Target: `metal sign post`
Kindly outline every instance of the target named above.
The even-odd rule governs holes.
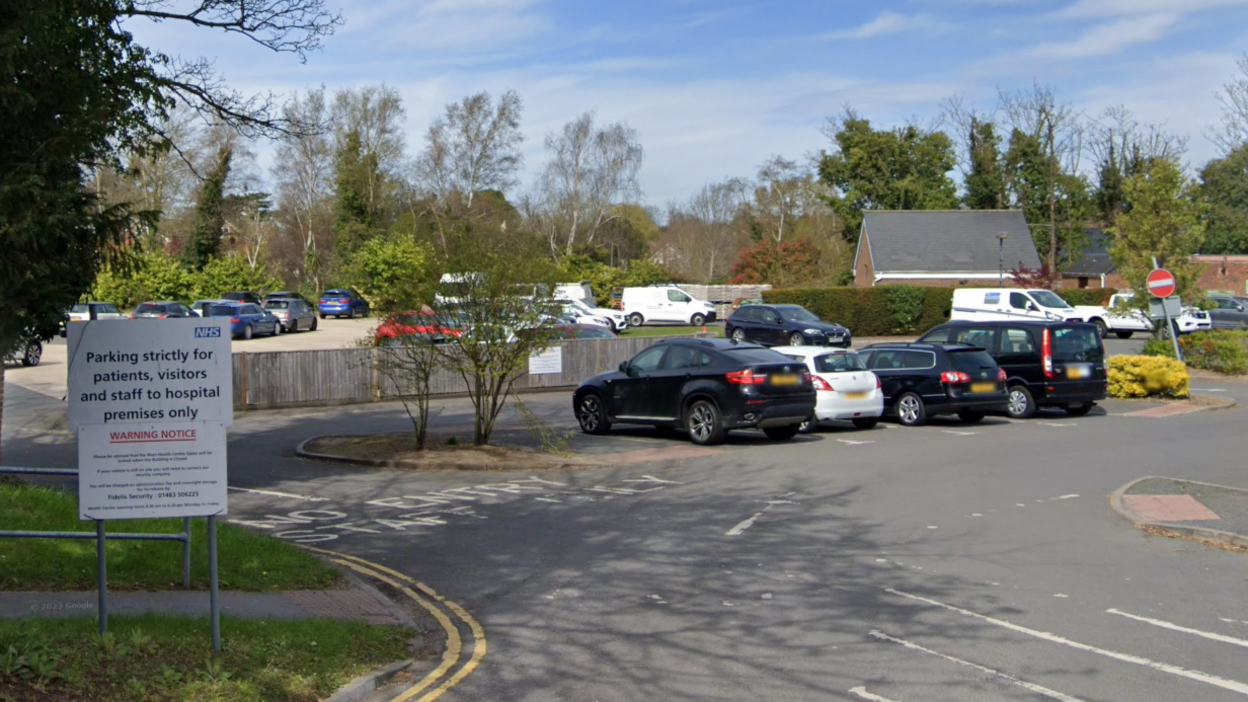
[[[1162,308],[1165,323],[1170,335],[1174,348],[1176,359],[1182,363],[1183,359],[1178,341],[1178,330],[1176,325],[1172,322],[1170,305],[1165,303],[1173,296],[1177,289],[1177,282],[1173,274],[1159,266],[1155,256],[1153,262],[1155,269],[1148,274],[1145,285],[1153,296],[1163,301]]]

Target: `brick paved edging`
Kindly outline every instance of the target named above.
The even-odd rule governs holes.
[[[1146,476],[1132,481],[1114,491],[1109,497],[1110,506],[1119,514],[1138,527],[1145,527],[1182,538],[1201,540],[1243,548],[1248,548],[1248,536],[1210,528],[1150,521],[1142,518],[1126,506],[1122,498],[1132,487],[1146,480],[1159,479],[1181,481],[1181,479],[1158,476]],[[1241,492],[1248,492],[1242,489],[1194,481],[1182,481]]]

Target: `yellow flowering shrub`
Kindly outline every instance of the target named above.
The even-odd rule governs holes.
[[[1188,397],[1190,393],[1190,379],[1185,365],[1175,359],[1157,356],[1115,356],[1107,360],[1108,391],[1109,397],[1122,398],[1134,398],[1154,396],[1173,397]]]

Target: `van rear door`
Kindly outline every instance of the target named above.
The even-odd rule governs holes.
[[[1047,396],[1051,399],[1069,398],[1082,400],[1091,397],[1104,398],[1107,382],[1104,347],[1095,326],[1086,323],[1053,325],[1047,329],[1050,336],[1048,352],[1051,353],[1054,377],[1046,383],[1054,388]]]

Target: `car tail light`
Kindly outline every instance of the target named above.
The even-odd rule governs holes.
[[[731,384],[744,385],[761,385],[765,383],[767,376],[766,374],[755,374],[751,368],[739,371],[731,372],[725,375],[726,380]]]
[[[834,392],[833,387],[828,384],[826,380],[816,375],[811,377],[811,380],[816,390],[826,392]]]
[[[1042,355],[1043,367],[1046,378],[1051,378],[1056,377],[1053,361],[1052,352],[1052,334],[1050,329],[1044,328],[1042,338]]]
[[[161,314],[159,317],[159,319],[165,319],[169,316],[166,314]]]
[[[230,321],[235,324],[240,323],[241,319],[237,317],[233,317]]]
[[[882,384],[880,378],[877,376],[875,376],[876,389],[879,390],[882,388]]]
[[[946,371],[941,374],[941,379],[942,383],[953,384],[965,384],[970,382],[971,380],[970,376],[966,373],[959,371]]]
[[[133,320],[135,319],[135,315],[134,314],[130,314],[129,317],[129,319]]]
[[[1007,380],[1007,375],[1004,369],[998,369],[997,380],[1003,382]]]

